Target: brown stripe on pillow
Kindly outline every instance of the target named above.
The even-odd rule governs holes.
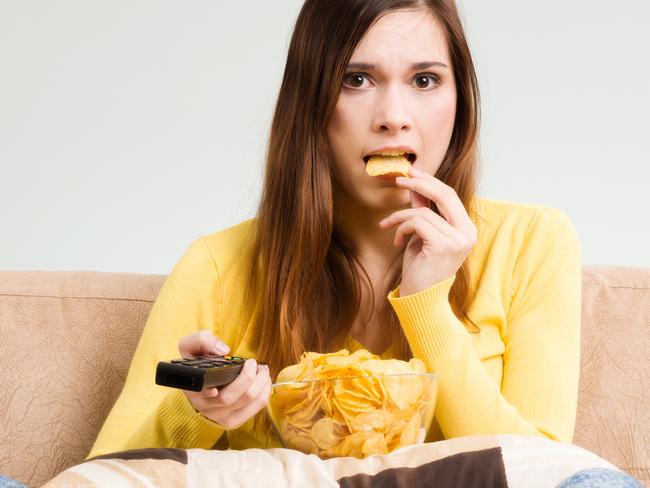
[[[88,459],[86,462],[102,459],[115,459],[128,460],[151,459],[170,460],[178,462],[182,464],[187,464],[187,451],[183,449],[169,448],[145,448],[143,449],[136,449],[117,452],[98,456]]]
[[[434,486],[438,488],[508,488],[507,480],[500,447],[476,451],[461,453],[415,467],[393,468],[382,471],[374,475],[362,474],[342,478],[337,481],[341,488],[389,488],[397,487],[412,488],[418,486]]]

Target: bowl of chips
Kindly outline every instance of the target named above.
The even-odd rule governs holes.
[[[344,349],[334,353],[325,354],[309,352],[303,354],[299,363],[282,370],[273,386],[267,407],[267,411],[281,444],[285,447],[316,455],[324,459],[341,456],[363,458],[375,454],[385,454],[405,446],[422,443],[434,415],[437,391],[437,379],[435,373],[427,373],[423,361],[414,358],[409,361],[384,360],[362,348],[351,354]]]

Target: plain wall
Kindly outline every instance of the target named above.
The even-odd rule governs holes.
[[[303,0],[233,2],[149,0],[99,2],[84,0],[0,0],[0,270],[85,270],[168,273],[192,240],[254,216],[260,191],[264,154],[273,110],[284,67],[289,38]],[[650,9],[646,2],[491,0],[464,0],[459,5],[478,74],[482,98],[481,179],[479,194],[487,198],[560,207],[571,217],[582,239],[583,264],[650,266],[650,190],[650,150],[648,146],[650,99],[649,31],[645,25]]]

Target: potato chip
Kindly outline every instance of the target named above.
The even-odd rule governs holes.
[[[344,349],[332,353],[305,352],[299,363],[283,369],[280,373],[268,405],[268,410],[285,446],[324,457],[349,456],[361,458],[376,454],[384,454],[403,446],[423,441],[434,412],[436,387],[433,377],[426,374],[426,367],[421,360],[414,358],[407,362],[394,359],[384,360],[364,349],[360,349],[351,354]]]
[[[305,366],[303,363],[297,363],[299,364],[292,365],[285,368],[279,373],[277,378],[277,382],[282,382],[291,381],[301,376],[301,372],[304,370]]]
[[[285,413],[293,424],[305,427],[311,425],[316,414],[319,408],[320,398],[315,397],[312,399],[305,399],[304,401],[297,404],[285,411]]]
[[[312,438],[321,449],[331,449],[340,442],[340,438],[335,432],[335,428],[334,421],[330,418],[324,417],[313,424],[311,431]]]
[[[415,372],[410,367],[409,363],[394,359],[383,360],[379,359],[369,359],[364,362],[364,368],[370,371],[372,375],[399,374],[407,374]]]
[[[390,452],[398,447],[399,447],[400,438],[401,434],[406,426],[408,422],[404,420],[395,419],[393,423],[389,425],[384,435],[385,441]]]
[[[356,415],[351,421],[351,426],[354,431],[369,431],[378,430],[383,432],[392,422],[395,416],[387,411],[375,409],[374,410]]]
[[[333,393],[335,397],[338,397],[356,399],[361,404],[371,404],[375,406],[379,403],[381,403],[381,397],[375,394],[369,393],[362,389],[358,388],[352,379],[340,379],[335,381],[334,380]]]
[[[300,451],[305,452],[311,454],[318,454],[320,450],[319,446],[312,437],[308,434],[297,433],[297,434],[290,435],[287,439],[288,443]]]
[[[395,376],[386,376],[384,379],[384,386],[388,395],[392,401],[400,410],[408,407],[418,401],[423,391],[423,384],[419,376],[397,375]]]
[[[388,175],[403,176],[408,177],[411,164],[407,158],[402,156],[393,156],[375,155],[369,159],[366,165],[366,173],[371,176]]]
[[[365,432],[357,432],[345,437],[339,445],[333,449],[340,456],[351,456],[359,458],[363,458],[364,456],[362,450],[363,446],[370,436]]]
[[[354,378],[349,381],[355,391],[363,394],[368,398],[372,398],[379,402],[385,395],[385,391],[382,383],[378,379],[367,376]]]
[[[414,444],[417,440],[418,435],[419,431],[419,420],[417,416],[413,416],[409,422],[408,422],[403,430],[400,435],[400,446],[404,446]]]
[[[280,388],[276,389],[274,392],[274,403],[278,406],[286,406],[287,409],[292,405],[301,401],[306,398],[309,390],[308,383],[289,383]]]
[[[422,374],[426,373],[426,367],[423,361],[417,358],[411,358],[409,361],[409,365],[413,371],[413,372],[417,373]]]
[[[320,408],[327,417],[332,417],[333,413],[333,409],[331,400],[329,392],[330,388],[329,387],[329,382],[323,382],[328,387],[322,389],[323,390],[320,402]]]
[[[388,449],[385,440],[384,436],[380,433],[372,432],[368,438],[364,443],[361,449],[363,456],[364,457],[376,454],[384,454],[388,453]]]

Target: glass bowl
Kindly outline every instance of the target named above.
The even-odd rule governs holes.
[[[282,447],[295,449],[308,454],[315,454],[324,459],[340,456],[350,456],[362,458],[375,454],[385,454],[401,447],[423,443],[434,414],[437,392],[437,376],[433,373],[402,373],[394,374],[280,382],[272,385],[272,390],[267,406],[267,412]]]

